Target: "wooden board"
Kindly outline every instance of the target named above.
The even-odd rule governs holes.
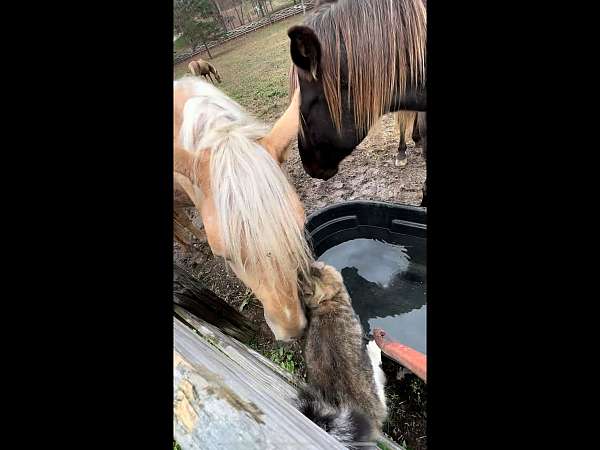
[[[259,391],[267,389],[277,401],[291,405],[297,394],[297,388],[301,386],[303,382],[271,361],[240,342],[226,335],[218,328],[198,318],[179,306],[174,306],[175,312],[183,322],[175,319],[175,323],[182,327],[187,326],[194,339],[199,339],[213,347],[217,351],[226,356],[230,361],[225,360],[226,364],[238,371],[238,376],[255,389]],[[182,342],[175,334],[174,378],[184,383],[178,388],[175,381],[175,440],[185,440],[186,436],[200,431],[187,431],[185,424],[187,420],[189,429],[193,429],[194,418],[199,416],[193,401],[189,401],[191,386],[198,392],[193,382],[192,377],[183,375],[183,371],[186,366],[193,371],[193,358],[186,359],[182,354],[187,350],[181,350]],[[203,447],[203,441],[196,439],[192,436],[188,436],[189,445],[182,445],[182,450],[204,448],[237,448],[239,447]],[[384,444],[390,450],[406,450],[383,434],[378,440]],[[312,423],[294,409],[292,414],[301,416],[300,421],[308,422],[312,433],[325,434],[325,439],[330,437],[319,428],[315,431]],[[296,448],[305,448],[284,445],[279,449]],[[194,352],[196,348],[192,345],[187,351]],[[255,449],[240,444],[239,448]],[[337,447],[320,447],[323,448],[340,448],[336,440]],[[282,413],[289,414],[288,408]],[[202,357],[211,357],[209,353]],[[178,432],[178,420],[180,428]]]
[[[174,262],[173,271],[173,300],[174,304],[182,307],[204,321],[217,326],[227,334],[243,342],[249,342],[254,336],[259,327],[234,308],[207,288],[180,264]]]
[[[292,403],[297,391],[289,382],[293,378],[261,355],[222,333],[216,328],[195,318],[179,307],[175,307],[177,313],[196,328],[197,333],[178,319],[174,319],[174,437],[183,450],[238,449],[242,450],[323,449],[342,450],[343,446],[296,410]]]

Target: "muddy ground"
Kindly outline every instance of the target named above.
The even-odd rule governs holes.
[[[307,216],[321,208],[341,201],[354,200],[372,200],[419,205],[422,197],[422,189],[425,176],[425,165],[420,148],[408,148],[408,164],[402,168],[394,166],[399,137],[392,116],[384,117],[355,151],[341,163],[339,172],[332,179],[325,181],[310,178],[303,170],[296,143],[291,150],[289,159],[284,165],[284,169],[304,204]],[[175,242],[174,260],[185,265],[209,288],[261,326],[252,347],[267,355],[279,346],[273,340],[272,335],[264,319],[261,304],[226,266],[221,258],[214,258],[207,244],[197,244],[194,254],[184,252],[179,244]],[[426,396],[424,384],[410,376],[400,381],[395,380],[394,365],[388,364],[386,368],[388,379],[388,401],[391,405],[389,422],[384,430],[391,438],[413,450],[426,450],[424,400]],[[294,353],[295,371],[300,377],[305,375],[301,354],[301,341],[285,349]]]

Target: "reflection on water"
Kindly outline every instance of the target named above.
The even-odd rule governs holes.
[[[410,249],[370,239],[355,239],[343,243],[324,252],[318,259],[340,270],[352,300],[354,310],[359,315],[364,331],[369,334],[373,328],[379,327],[385,330],[391,338],[426,354],[426,270],[424,265],[411,260]]]

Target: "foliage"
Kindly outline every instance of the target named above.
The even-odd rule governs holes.
[[[182,34],[181,38],[195,51],[198,46],[219,38],[224,31],[220,23],[220,15],[214,4],[211,0],[174,0],[174,31]]]
[[[291,350],[287,350],[281,346],[277,348],[270,351],[267,356],[275,363],[290,373],[294,374],[296,370],[296,365],[294,361],[294,352]]]

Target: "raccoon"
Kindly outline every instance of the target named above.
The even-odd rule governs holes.
[[[301,287],[301,297],[307,310],[308,324],[305,340],[304,354],[307,371],[307,386],[300,391],[297,401],[298,410],[350,449],[364,449],[370,441],[373,445],[387,414],[384,392],[385,376],[381,368],[381,352],[375,341],[370,341],[366,346],[363,340],[363,331],[358,318],[354,311],[342,277],[336,269],[318,261],[311,267],[311,278]]]

